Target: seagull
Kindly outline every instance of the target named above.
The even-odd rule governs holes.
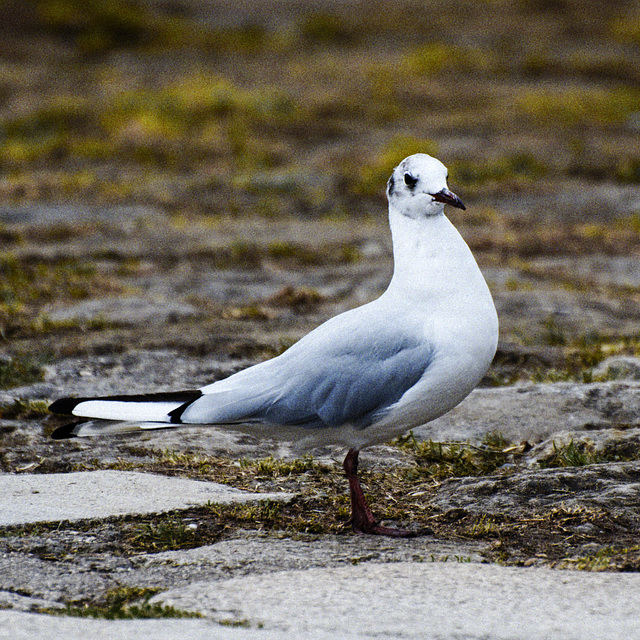
[[[377,522],[368,505],[358,479],[358,454],[362,448],[391,440],[450,411],[474,389],[488,369],[497,349],[498,319],[490,291],[468,246],[444,213],[445,204],[464,210],[464,204],[447,186],[448,170],[439,160],[421,153],[406,157],[393,171],[386,188],[393,245],[394,271],[387,289],[378,299],[329,319],[278,356],[196,390],[140,395],[57,399],[50,407],[50,412],[75,416],[83,420],[57,428],[51,436],[56,439],[191,425],[213,425],[269,438],[294,442],[298,451],[329,444],[349,448],[343,464],[350,488],[352,529],[360,533],[402,537],[415,535],[413,531],[386,527]]]

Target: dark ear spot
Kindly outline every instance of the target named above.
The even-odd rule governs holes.
[[[393,174],[389,179],[387,185],[387,193],[390,197],[394,192],[395,182]]]
[[[404,181],[407,186],[411,189],[413,189],[416,185],[418,181],[419,180],[408,172],[404,174]]]

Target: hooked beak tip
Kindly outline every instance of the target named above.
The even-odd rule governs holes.
[[[453,193],[446,188],[432,195],[435,201],[443,203],[462,210],[466,210],[465,206],[458,196]]]

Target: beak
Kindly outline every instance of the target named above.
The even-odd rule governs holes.
[[[445,188],[435,194],[431,194],[435,201],[450,205],[454,207],[459,209],[466,210],[465,206],[458,196],[453,193]]]

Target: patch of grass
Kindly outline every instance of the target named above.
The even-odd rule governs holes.
[[[471,538],[485,538],[497,535],[499,531],[499,525],[493,517],[483,514],[475,520],[467,530],[467,536]]]
[[[622,547],[618,544],[604,546],[593,553],[583,556],[566,558],[558,563],[558,567],[586,571],[630,571],[637,572],[639,564],[640,552],[640,547],[637,545],[632,545],[628,547]]]
[[[493,54],[477,47],[472,48],[446,44],[442,42],[433,42],[413,49],[404,55],[399,68],[413,74],[433,76],[445,73],[484,73],[495,67],[496,62]]]
[[[422,478],[440,480],[451,477],[459,477],[485,475],[493,473],[513,458],[518,451],[509,446],[508,442],[498,434],[490,434],[486,436],[482,444],[477,446],[466,443],[449,443],[435,442],[431,440],[419,443],[411,433],[397,439],[394,443],[402,449],[411,453],[416,466],[406,471],[406,478],[416,480]]]
[[[40,303],[61,299],[83,299],[89,296],[91,280],[97,275],[95,266],[87,262],[80,262],[70,259],[61,259],[52,263],[32,258],[19,259],[9,254],[0,255],[0,305]]]
[[[220,522],[225,524],[231,521],[235,522],[236,526],[262,529],[267,530],[278,529],[283,526],[283,522],[287,519],[285,514],[286,508],[282,502],[269,500],[265,500],[254,503],[227,505],[212,504],[209,508],[210,515]]]
[[[563,329],[558,323],[554,316],[548,316],[543,322],[544,332],[541,337],[543,344],[550,346],[567,346],[569,339]]]
[[[552,326],[546,328],[560,331],[557,344],[563,347],[564,357],[563,366],[549,369],[541,369],[534,372],[531,378],[534,382],[578,382],[587,383],[616,378],[604,375],[595,375],[594,370],[602,361],[611,356],[621,355],[640,356],[640,336],[634,335],[625,336],[602,334],[592,331],[571,339],[568,334]]]
[[[19,419],[31,420],[41,418],[50,415],[48,409],[49,403],[45,401],[33,400],[25,400],[17,399],[11,404],[0,405],[0,419],[14,420]]]
[[[292,96],[274,87],[247,89],[219,75],[194,74],[159,88],[132,89],[103,95],[99,100],[71,95],[54,96],[29,112],[0,120],[0,165],[12,169],[40,166],[54,159],[58,165],[64,159],[86,162],[107,161],[117,154],[119,161],[129,165],[176,171],[211,158],[227,155],[243,168],[268,169],[279,162],[278,145],[265,135],[265,129],[292,123],[304,122],[310,116]],[[103,189],[100,181],[92,180],[85,188]],[[84,170],[78,175],[86,179],[90,175]]]
[[[617,379],[617,368],[606,374],[596,374],[595,369],[602,361],[611,356],[623,355],[640,356],[640,336],[634,335],[625,336],[605,334],[595,331],[589,331],[577,336],[573,335],[569,329],[562,328],[552,319],[548,319],[543,325],[543,329],[538,340],[553,347],[557,355],[551,364],[543,366],[536,359],[530,364],[523,362],[513,362],[506,373],[490,374],[489,378],[495,385],[512,384],[518,380],[529,380],[536,383],[575,382],[582,383],[601,382]],[[502,362],[497,361],[498,369]]]
[[[360,250],[351,243],[342,243],[318,245],[309,245],[285,241],[273,242],[265,246],[257,243],[244,241],[237,241],[224,248],[204,251],[190,257],[201,262],[207,261],[217,267],[242,266],[246,268],[259,268],[265,260],[279,263],[304,266],[335,264],[346,264],[358,261],[360,257]],[[311,291],[307,291],[307,297],[315,297]]]
[[[122,540],[127,554],[134,553],[154,553],[171,550],[195,548],[214,543],[239,530],[316,534],[341,533],[348,531],[346,524],[349,514],[348,497],[341,495],[332,482],[319,483],[317,478],[314,482],[316,493],[322,484],[331,486],[331,491],[322,497],[307,494],[303,489],[303,496],[287,502],[268,500],[236,504],[212,504],[197,510],[197,519],[191,514],[178,513],[155,516],[142,522],[123,527]]]
[[[297,458],[292,460],[280,460],[269,457],[257,460],[250,461],[245,459],[240,462],[241,468],[250,469],[255,473],[258,478],[262,477],[275,478],[283,478],[301,474],[312,470],[317,466],[312,456],[306,455],[301,458]]]
[[[451,173],[455,178],[455,182],[467,187],[485,185],[489,183],[495,183],[516,182],[520,183],[538,180],[549,172],[549,168],[540,157],[528,152],[513,152],[489,161],[478,162],[474,160],[457,159],[449,163]]]
[[[593,369],[587,369],[580,371],[575,371],[570,365],[565,369],[558,369],[554,368],[546,369],[539,369],[531,373],[529,379],[535,383],[548,383],[571,382],[578,382],[587,384],[594,381],[593,373]]]
[[[609,126],[623,123],[635,112],[640,101],[640,91],[634,88],[593,89],[565,89],[560,92],[548,90],[540,90],[524,92],[515,98],[515,108],[538,124],[572,127],[577,126]]]
[[[134,529],[127,538],[127,542],[135,549],[143,549],[147,552],[158,552],[173,549],[190,548],[196,545],[196,530],[176,517],[167,516],[150,523],[146,523]]]
[[[610,24],[611,33],[614,38],[622,42],[635,44],[640,47],[640,16],[637,12],[615,17]]]
[[[226,619],[224,620],[219,620],[217,623],[222,626],[226,627],[237,628],[251,628],[251,623],[246,619],[237,620],[231,619]],[[262,628],[260,624],[257,624],[258,628]]]
[[[274,258],[278,260],[293,260],[302,264],[318,264],[322,259],[318,252],[312,250],[304,246],[282,241],[270,244],[267,248],[267,254],[270,258]]]
[[[63,332],[76,332],[99,331],[112,327],[117,326],[117,322],[111,322],[101,317],[91,318],[86,320],[73,318],[66,320],[52,320],[45,314],[40,314],[35,320],[27,325],[29,333],[34,334],[43,334]]]
[[[183,15],[168,15],[152,10],[141,3],[125,0],[112,0],[106,3],[99,0],[36,0],[36,6],[40,23],[46,29],[74,45],[78,52],[86,56],[95,56],[116,49],[136,47],[158,47],[213,46],[216,42],[213,31]]]
[[[137,118],[147,119],[153,127],[160,127],[160,134],[172,130],[176,133],[185,132],[191,135],[205,132],[207,127],[226,117],[237,117],[249,124],[281,124],[299,118],[301,107],[289,94],[275,88],[246,89],[221,76],[196,74],[188,76],[177,82],[155,91],[141,90],[114,96],[103,106],[101,120],[108,130],[117,131]]]
[[[203,616],[193,612],[182,611],[173,607],[157,603],[153,604],[149,603],[150,598],[158,593],[160,589],[123,586],[108,592],[103,599],[93,602],[82,604],[69,604],[64,608],[49,609],[41,612],[55,615],[64,616],[98,618],[111,620],[130,619],[183,618],[198,618]]]
[[[136,467],[150,472],[179,475],[221,482],[240,488],[258,490],[294,490],[299,494],[288,502],[265,501],[261,503],[205,506],[153,516],[132,516],[79,523],[54,523],[0,528],[0,538],[36,536],[42,545],[42,553],[64,559],[68,553],[77,552],[76,537],[65,536],[65,529],[79,530],[98,540],[109,540],[113,554],[128,556],[132,554],[198,547],[253,531],[277,537],[325,534],[348,535],[349,497],[345,479],[337,465],[324,465],[308,459],[301,461],[241,461],[163,451],[151,465],[147,462]],[[630,551],[637,542],[637,522],[632,515],[617,515],[603,509],[576,508],[568,509],[562,506],[563,496],[558,496],[556,507],[516,517],[498,513],[482,515],[461,509],[440,510],[432,504],[438,482],[420,477],[410,476],[398,467],[371,468],[363,463],[360,473],[362,485],[375,515],[387,524],[431,528],[440,540],[468,538],[476,543],[486,541],[489,545],[480,545],[479,550],[489,561],[520,565],[533,558],[543,564],[567,569],[566,558],[578,556],[585,540],[595,540],[604,546],[629,547],[629,552],[614,554],[608,570],[638,570],[640,554]],[[511,455],[502,438],[494,436],[491,441],[504,454]],[[354,557],[355,562],[367,561],[374,556]],[[594,525],[581,533],[577,528],[585,524]],[[418,556],[413,561],[424,561],[429,558]],[[300,465],[303,473],[295,472]],[[146,458],[144,451],[137,453]]]
[[[609,569],[611,565],[613,557],[617,555],[620,552],[612,547],[604,547],[593,554],[577,559],[574,565],[575,569],[583,571],[601,571]]]
[[[16,357],[0,359],[0,389],[7,389],[39,382],[44,379],[44,371],[40,363],[29,356],[16,356]]]
[[[264,321],[270,320],[274,315],[262,305],[253,304],[239,307],[235,306],[228,306],[223,309],[221,313],[221,317],[227,319],[241,320]]]
[[[286,307],[299,311],[308,311],[318,306],[324,300],[324,296],[317,290],[309,287],[295,287],[288,285],[269,298],[268,303],[273,306]]]
[[[539,460],[539,463],[542,468],[563,467],[579,467],[604,462],[603,456],[594,449],[593,443],[589,442],[576,442],[572,439],[568,444],[558,446],[554,440],[553,445],[553,452],[548,458]]]
[[[228,459],[168,452],[156,454],[154,464],[144,466],[149,471],[209,480],[252,491],[295,491],[301,495],[288,502],[268,500],[243,504],[220,505],[212,504],[198,512],[197,518],[182,519],[181,514],[165,514],[127,528],[125,539],[127,546],[135,552],[153,552],[175,548],[188,548],[214,543],[228,532],[240,529],[305,533],[343,533],[349,514],[349,505],[344,478],[336,466],[319,463],[309,456],[291,460],[264,459],[232,461]]]
[[[618,182],[629,184],[636,184],[640,183],[640,158],[637,157],[620,158],[615,164],[614,175]]]
[[[40,311],[45,304],[52,302],[75,301],[87,299],[92,295],[104,295],[108,292],[119,293],[124,289],[111,278],[100,276],[93,262],[62,258],[50,261],[29,256],[18,258],[9,254],[0,255],[0,333],[9,338],[18,332],[36,332],[56,330],[55,326]],[[101,328],[103,324],[99,319],[96,323],[96,328]]]
[[[325,46],[333,44],[342,45],[348,44],[354,41],[356,35],[353,28],[337,14],[326,12],[314,12],[303,17],[299,22],[297,26],[299,33],[303,40],[309,43],[320,46]]]
[[[331,466],[318,462],[311,456],[307,455],[300,458],[285,460],[275,459],[271,457],[255,459],[242,459],[235,462],[228,459],[204,456],[196,456],[170,451],[166,451],[154,454],[154,464],[158,466],[158,470],[169,470],[186,472],[189,477],[207,478],[220,482],[226,482],[242,489],[255,490],[257,480],[261,483],[266,479],[294,479],[303,474],[307,474],[311,477],[320,480],[331,477],[334,470]]]

